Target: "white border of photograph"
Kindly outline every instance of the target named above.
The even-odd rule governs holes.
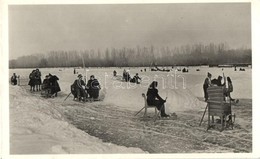
[[[260,80],[258,73],[260,69],[258,60],[260,59],[260,49],[259,43],[260,39],[260,1],[256,0],[248,1],[223,0],[219,1],[191,0],[166,0],[162,1],[156,0],[144,0],[140,1],[122,0],[11,0],[9,1],[2,1],[1,4],[1,37],[0,41],[2,45],[0,57],[1,61],[0,66],[1,81],[0,82],[0,97],[1,119],[0,123],[1,129],[0,133],[1,137],[0,154],[0,158],[6,159],[7,158],[18,159],[23,158],[34,159],[51,158],[56,159],[61,158],[61,159],[84,158],[82,157],[88,158],[101,159],[99,158],[130,159],[136,159],[149,158],[153,159],[180,158],[259,158],[260,142],[259,132],[260,124],[259,125],[260,118],[259,111],[260,104],[258,95],[260,86],[259,82]],[[253,125],[252,123],[253,131],[252,133],[253,137],[253,152],[251,153],[199,153],[194,154],[190,153],[184,154],[101,154],[90,154],[68,155],[9,155],[9,94],[8,81],[9,77],[8,64],[9,59],[8,52],[8,5],[19,4],[19,5],[26,4],[96,4],[126,4],[133,3],[137,4],[141,3],[215,3],[213,2],[222,3],[222,2],[229,3],[235,3],[244,2],[251,3],[252,31],[251,35],[252,37],[252,77],[253,95],[252,99],[253,105],[252,111],[253,119]]]

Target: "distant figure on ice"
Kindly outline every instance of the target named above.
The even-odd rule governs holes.
[[[140,80],[142,79],[138,76],[138,73],[136,73],[136,74],[130,81],[130,82],[140,84]]]
[[[208,100],[208,96],[207,89],[210,85],[211,87],[211,78],[212,76],[208,71],[207,76],[207,77],[204,81],[203,87],[204,93],[204,97],[206,102]]]
[[[225,86],[226,83],[224,81],[223,85],[221,81],[222,81],[222,76],[218,76],[218,79],[213,79],[211,82],[211,84],[219,86]]]
[[[80,74],[79,73],[78,77],[71,86],[71,92],[74,96],[74,101],[77,97],[78,102],[79,100],[80,102],[83,97],[83,102],[86,102],[87,94],[86,89],[85,91],[86,87],[85,89],[86,84],[85,83],[82,79],[83,76]]]
[[[72,73],[76,74],[76,69],[74,67],[74,72]]]
[[[245,71],[245,69],[244,68],[240,68],[239,71]]]
[[[117,75],[117,73],[115,69],[113,72],[113,76],[116,77]]]
[[[36,91],[40,91],[41,89],[41,83],[42,85],[41,77],[41,73],[38,68],[37,68],[35,72],[35,81]]]
[[[163,104],[167,101],[163,99],[159,96],[157,86],[158,86],[158,82],[157,81],[153,81],[150,85],[147,92],[147,101],[148,105],[155,105],[160,112],[161,113],[161,117],[168,117],[170,116],[165,113],[165,104]]]
[[[28,85],[30,85],[30,91],[35,91],[35,79],[36,81],[35,76],[36,70],[33,70],[29,75],[29,81]]]
[[[17,78],[16,73],[13,73],[13,76],[11,78],[11,84],[13,85],[17,85],[17,80],[18,76]]]
[[[126,76],[127,74],[125,68],[123,71],[123,80],[126,80]]]
[[[129,70],[126,71],[124,68],[123,75],[123,80],[127,81],[126,82],[130,81],[131,77],[130,76]]]
[[[182,72],[185,72],[183,73],[188,72],[188,69],[184,68],[183,68]]]
[[[144,68],[144,72],[146,72],[146,68]]]
[[[97,99],[99,96],[99,92],[101,88],[99,83],[97,79],[95,79],[94,75],[91,75],[89,80],[87,84],[87,91],[89,95],[90,98],[93,99]]]
[[[54,96],[57,97],[57,93],[60,91],[61,91],[58,81],[60,79],[55,75],[51,75],[49,72],[49,80],[51,87],[51,93],[53,98]]]

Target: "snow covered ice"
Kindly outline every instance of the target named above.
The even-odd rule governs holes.
[[[116,108],[119,113],[126,114],[129,118],[143,107],[144,103],[141,93],[146,93],[149,84],[154,80],[159,81],[159,93],[163,99],[167,97],[166,108],[166,112],[171,113],[176,112],[180,120],[185,113],[197,114],[196,120],[201,116],[206,104],[202,99],[203,95],[202,85],[208,71],[216,78],[224,72],[226,77],[230,76],[233,82],[234,87],[233,98],[246,99],[252,99],[251,69],[247,67],[245,72],[234,71],[234,68],[225,68],[222,72],[221,68],[200,68],[200,71],[196,71],[197,67],[189,67],[189,73],[174,72],[174,70],[169,73],[165,72],[141,72],[141,68],[128,68],[132,77],[137,72],[143,80],[140,85],[136,85],[121,81],[121,77],[114,78],[112,73],[115,69],[120,77],[122,73],[124,68],[89,68],[86,73],[83,68],[76,70],[84,76],[87,72],[87,81],[92,73],[98,79],[101,84],[101,90],[100,94],[102,101],[96,103],[86,104],[77,103],[72,101],[72,94],[64,103],[63,101],[70,92],[70,86],[77,77],[77,74],[73,74],[73,68],[48,68],[40,69],[42,74],[42,78],[49,73],[57,75],[60,80],[58,81],[62,91],[58,93],[58,98],[46,99],[42,98],[36,93],[30,93],[27,81],[21,81],[23,86],[10,86],[10,111],[11,153],[18,154],[71,153],[142,153],[153,152],[153,150],[144,146],[136,146],[132,143],[120,144],[115,138],[112,142],[108,141],[94,130],[79,130],[91,126],[100,125],[94,128],[101,131],[105,129],[113,136],[114,131],[103,125],[101,120],[99,124],[95,123],[102,119],[112,120],[111,114],[101,113],[104,109],[112,109]],[[233,146],[226,148],[216,147],[213,149],[208,148],[206,152],[212,152],[215,150],[219,152],[250,151],[250,135],[244,150],[238,150]],[[10,69],[9,74],[15,73],[23,79],[28,79],[28,76],[32,69]],[[89,108],[97,109],[103,117],[98,116],[99,114],[87,116],[81,112],[94,111]],[[83,116],[82,121],[93,121],[94,125],[83,125],[87,123],[77,124],[81,114]],[[251,123],[240,119],[237,119],[241,121],[240,127],[250,127]],[[201,135],[196,135],[206,140],[211,140],[211,138]],[[195,129],[188,128],[186,133],[191,133]],[[204,152],[204,150],[196,150],[190,152]],[[101,139],[89,135],[86,132],[93,134]],[[131,122],[126,120],[122,125]],[[200,149],[204,149],[205,145],[201,145]],[[183,120],[193,120],[188,117]],[[68,115],[72,121],[68,121]],[[181,152],[179,148],[175,152]],[[134,131],[135,123],[132,124]],[[198,124],[198,120],[193,122]],[[136,131],[140,131],[138,126]],[[202,126],[199,130],[204,129]]]

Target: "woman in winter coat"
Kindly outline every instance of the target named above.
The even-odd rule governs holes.
[[[35,76],[36,70],[34,70],[30,73],[29,77],[29,81],[28,85],[30,85],[30,91],[35,91],[35,79],[36,81]]]
[[[99,92],[101,88],[99,83],[97,79],[96,80],[93,74],[92,76],[91,74],[90,79],[87,84],[87,90],[90,98],[92,98],[97,99],[99,96]]]
[[[157,81],[153,81],[150,85],[147,92],[147,101],[148,105],[152,105],[156,106],[159,111],[161,111],[161,117],[168,117],[170,116],[165,113],[165,104],[163,104],[167,101],[163,99],[159,96],[157,86],[158,86],[158,82]]]

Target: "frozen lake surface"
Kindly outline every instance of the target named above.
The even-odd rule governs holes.
[[[15,153],[38,153],[37,149],[33,149],[32,152],[27,148],[21,149],[17,143],[28,142],[28,147],[37,144],[22,140],[21,136],[25,135],[29,138],[34,138],[37,142],[37,135],[36,130],[43,131],[39,127],[46,128],[51,124],[56,131],[45,130],[43,134],[47,134],[53,138],[57,137],[56,144],[55,144],[47,138],[42,138],[46,141],[45,148],[52,147],[52,148],[41,153],[122,153],[126,152],[133,153],[139,153],[148,152],[152,153],[169,152],[248,152],[252,151],[252,107],[252,79],[251,68],[248,68],[244,71],[236,71],[232,68],[222,68],[189,67],[189,72],[185,73],[173,71],[167,72],[153,72],[149,70],[140,72],[144,68],[128,68],[132,77],[137,73],[142,77],[142,81],[140,85],[131,84],[121,81],[121,76],[124,68],[88,68],[86,73],[84,69],[77,69],[77,73],[87,74],[87,80],[92,73],[99,80],[102,88],[100,94],[103,101],[85,104],[73,102],[71,95],[64,103],[63,101],[70,92],[70,86],[77,77],[77,74],[73,74],[73,68],[48,68],[40,69],[43,78],[50,73],[58,76],[61,89],[57,98],[51,99],[47,99],[41,98],[39,94],[29,92],[28,77],[32,69],[9,69],[10,77],[14,72],[21,77],[21,87],[10,86],[10,108],[11,136],[11,152]],[[206,133],[206,118],[201,127],[197,126],[206,105],[203,101],[203,91],[202,86],[208,71],[216,78],[224,73],[226,77],[229,76],[233,82],[234,90],[231,97],[240,99],[240,104],[233,107],[238,117],[234,130],[228,130],[225,132],[216,132]],[[141,94],[146,93],[148,86],[154,80],[159,81],[159,93],[163,98],[167,97],[166,112],[171,113],[176,112],[179,118],[175,121],[162,121],[142,120],[140,116],[134,117],[134,114],[141,109],[144,104]],[[85,133],[80,136],[71,137],[68,133],[82,130],[102,140],[93,139]],[[57,141],[64,141],[59,138],[60,131],[64,131],[64,139],[71,138],[67,143],[60,143]],[[74,139],[78,141],[82,140],[86,143],[81,143],[78,149],[70,144]],[[153,141],[145,139],[153,137],[159,141],[160,148],[155,149],[156,145]],[[97,146],[89,151],[90,147],[86,146],[90,142]],[[114,149],[108,150],[106,143],[112,144]],[[117,71],[119,77],[112,77],[113,70]],[[235,141],[225,143],[231,138]],[[65,129],[69,124],[70,130]],[[25,130],[18,134],[20,130]],[[200,72],[195,70],[199,68]],[[48,122],[45,118],[49,118]],[[117,149],[121,151],[116,152]]]

